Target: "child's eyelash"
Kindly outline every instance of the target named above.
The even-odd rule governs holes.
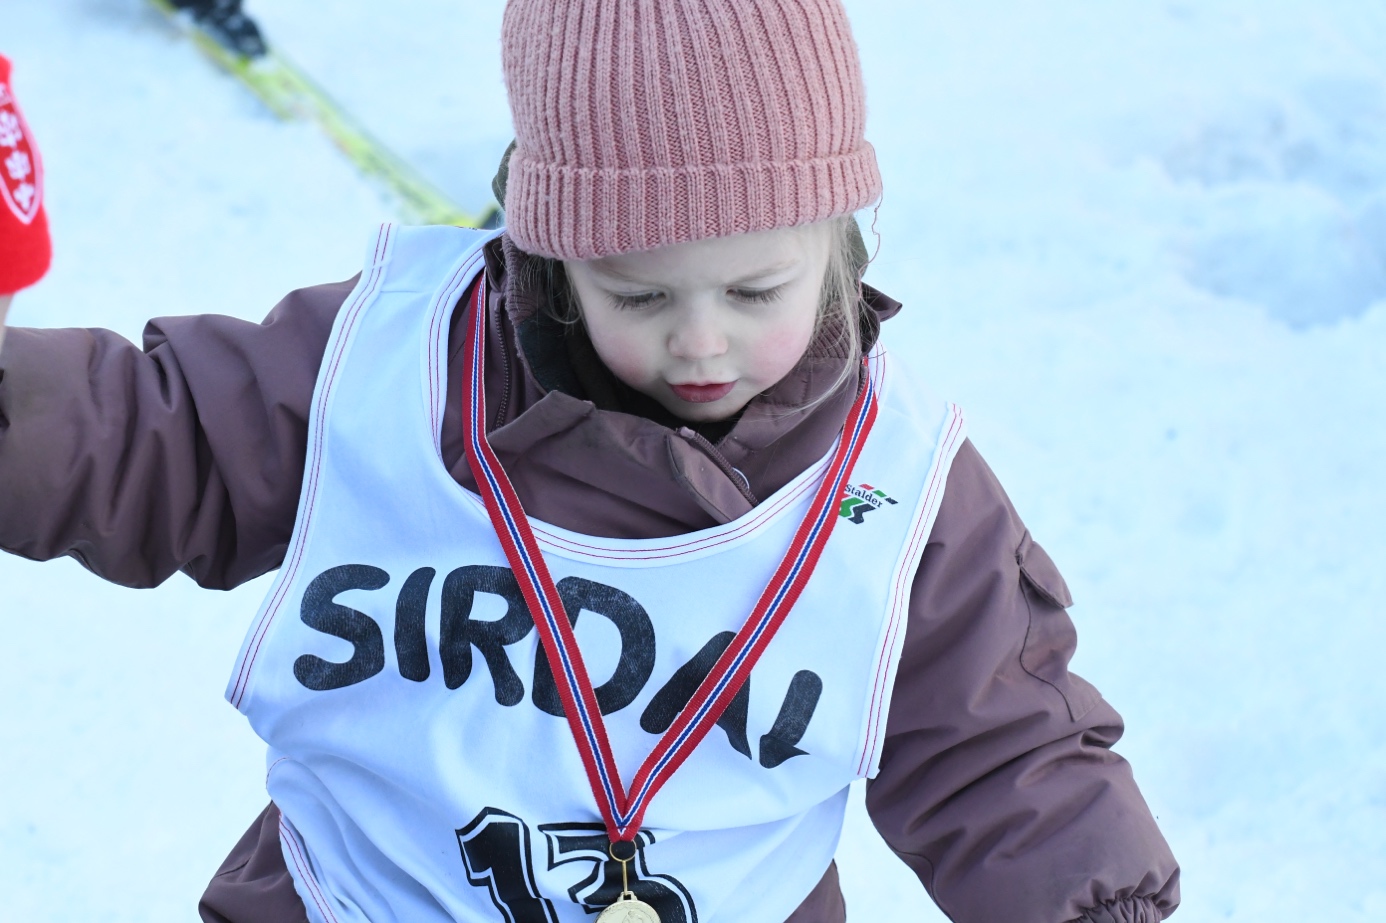
[[[735,289],[731,290],[737,299],[749,303],[758,304],[771,302],[781,297],[782,291],[782,285],[767,289]]]
[[[631,295],[612,294],[611,298],[615,307],[622,310],[631,309],[638,309],[648,307],[655,303],[661,295],[656,292],[648,292]]]
[[[649,307],[659,301],[662,295],[656,291],[627,295],[614,293],[610,296],[614,306],[621,310],[635,310]],[[780,298],[782,294],[782,285],[766,289],[735,288],[727,290],[736,299],[744,303],[755,304],[769,303]]]

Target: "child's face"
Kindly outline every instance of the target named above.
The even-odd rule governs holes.
[[[653,250],[565,263],[588,334],[600,358],[621,381],[656,400],[680,418],[697,422],[725,419],[743,408],[753,397],[780,381],[799,361],[813,336],[829,255],[831,224],[821,224],[698,241]]]

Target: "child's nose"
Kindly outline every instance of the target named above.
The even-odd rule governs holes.
[[[728,342],[725,333],[709,312],[693,311],[682,317],[670,336],[669,351],[674,357],[687,360],[700,360],[716,357],[727,351]]]

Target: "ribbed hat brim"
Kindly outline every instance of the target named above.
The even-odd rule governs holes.
[[[592,259],[617,253],[653,249],[713,236],[724,236],[808,224],[856,211],[880,198],[881,180],[873,147],[863,140],[859,149],[846,155],[807,160],[688,167],[617,170],[584,169],[534,162],[517,149],[510,163],[505,205],[510,221],[507,231],[518,246],[530,253],[560,259]]]

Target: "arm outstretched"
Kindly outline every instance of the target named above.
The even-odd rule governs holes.
[[[353,285],[350,281],[291,292],[261,324],[215,315],[161,318],[146,326],[143,349],[107,330],[11,328],[0,362],[0,549],[41,561],[69,554],[103,578],[128,586],[155,586],[180,569],[208,588],[230,588],[278,566],[292,530],[306,449],[307,419],[318,368],[335,316]]]

